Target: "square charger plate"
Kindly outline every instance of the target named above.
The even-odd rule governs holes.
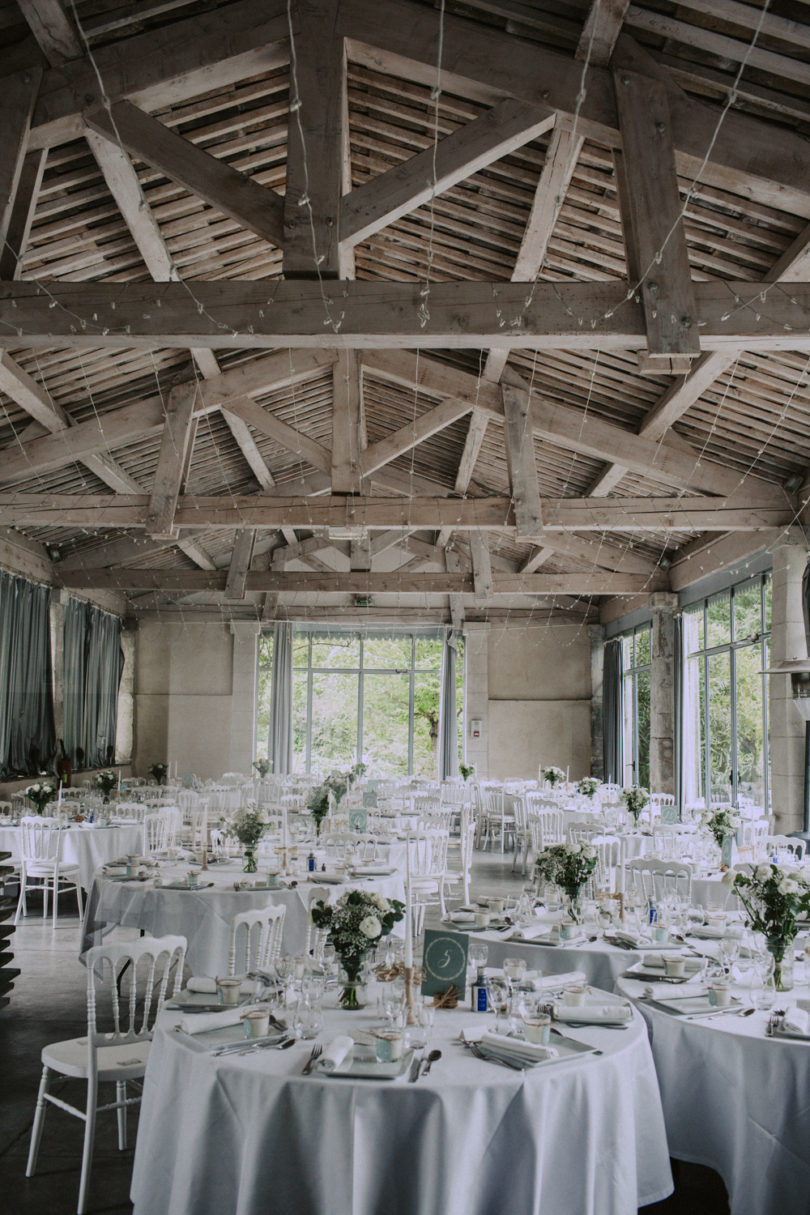
[[[737,997],[731,997],[730,1003],[722,1008],[710,1002],[708,994],[700,996],[680,996],[649,998],[645,1002],[650,1005],[679,1016],[689,1015],[694,1016],[704,1015],[742,1006],[742,1001]]]
[[[289,1032],[271,1027],[271,1033],[261,1038],[245,1038],[243,1024],[239,1023],[215,1028],[187,1035],[200,1050],[207,1051],[212,1051],[219,1048],[244,1044],[245,1049],[260,1043],[270,1043],[281,1040],[289,1036]]]
[[[341,1079],[393,1080],[405,1074],[410,1068],[413,1058],[413,1050],[407,1050],[399,1060],[388,1062],[378,1062],[373,1054],[366,1048],[354,1047],[338,1067],[331,1071],[327,1071],[317,1064],[314,1070],[323,1077]]]
[[[176,1000],[167,1001],[164,1005],[164,1009],[186,1013],[197,1013],[220,1012],[224,1011],[224,1006],[218,1002],[215,994],[196,992],[183,991]],[[252,999],[249,993],[242,994],[236,1007],[241,1007]]]
[[[599,1055],[603,1053],[600,1048],[595,1047],[571,1038],[555,1027],[553,1028],[549,1045],[559,1052],[557,1057],[534,1061],[521,1058],[515,1054],[510,1053],[507,1045],[502,1054],[498,1051],[490,1048],[490,1043],[479,1042],[478,1047],[485,1056],[494,1060],[499,1060],[503,1057],[511,1063],[516,1063],[525,1070],[540,1067],[553,1066],[589,1054]]]

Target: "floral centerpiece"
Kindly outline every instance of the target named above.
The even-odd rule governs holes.
[[[357,991],[360,975],[367,954],[381,938],[389,934],[394,924],[404,917],[404,904],[397,900],[390,900],[377,893],[352,889],[342,895],[334,905],[325,904],[322,900],[315,903],[311,912],[312,920],[316,927],[328,929],[328,942],[333,946],[347,978],[340,999],[341,1007],[348,1009],[361,1008]]]
[[[56,793],[56,788],[52,782],[46,781],[38,781],[25,788],[25,796],[35,805],[37,813],[41,815],[48,803],[53,798]]]
[[[621,796],[627,810],[632,815],[637,826],[641,814],[648,803],[650,795],[649,790],[640,786],[634,785],[621,790]]]
[[[271,762],[265,758],[260,758],[253,762],[253,766],[257,771],[261,779],[264,779],[269,773],[271,769]]]
[[[601,782],[598,778],[592,777],[585,777],[579,780],[577,787],[577,791],[579,794],[589,798],[593,798],[599,789]]]
[[[329,812],[330,800],[330,794],[334,799],[337,806],[356,780],[365,773],[366,767],[365,763],[359,762],[347,771],[334,770],[327,775],[323,782],[310,793],[307,803],[307,807],[311,813],[316,825],[316,835],[320,835],[321,823]]]
[[[108,803],[111,792],[117,785],[119,779],[117,773],[111,770],[106,770],[95,773],[92,782],[93,786],[101,791],[104,803]]]
[[[156,784],[161,785],[165,783],[168,775],[168,765],[164,763],[155,763],[150,766],[148,770]]]
[[[768,950],[774,958],[774,979],[777,990],[787,990],[793,987],[792,969],[792,956],[798,918],[810,914],[810,886],[803,874],[780,869],[776,864],[760,864],[750,876],[742,873],[736,874],[733,887],[745,910],[748,924],[752,930],[765,936]]]
[[[474,775],[475,769],[474,765],[468,765],[463,763],[459,763],[459,773],[465,782],[473,775]]]
[[[227,833],[237,838],[244,848],[244,861],[243,868],[245,872],[253,873],[257,871],[257,865],[255,851],[257,845],[268,825],[260,809],[243,807],[234,814],[228,824]]]
[[[555,884],[563,890],[568,900],[570,917],[577,923],[580,919],[579,904],[582,888],[594,872],[597,862],[597,851],[589,844],[579,843],[553,845],[544,849],[537,858],[535,868],[537,875],[546,881]]]
[[[713,836],[718,846],[722,848],[724,839],[731,836],[735,835],[741,824],[741,816],[731,805],[727,804],[704,811],[701,817],[701,823]]]
[[[552,787],[562,782],[566,779],[565,774],[559,767],[554,766],[550,766],[545,768],[541,768],[541,774],[543,781]]]

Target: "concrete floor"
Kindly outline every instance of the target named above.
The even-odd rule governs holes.
[[[32,902],[28,918],[21,920],[13,940],[15,964],[21,969],[7,1008],[0,1012],[0,1058],[0,1212],[4,1215],[71,1215],[77,1204],[83,1124],[52,1107],[48,1112],[36,1176],[27,1180],[24,1174],[40,1069],[40,1052],[43,1044],[82,1034],[86,1026],[86,972],[78,961],[79,925],[73,900],[63,899],[57,929],[41,918],[39,906]],[[114,1116],[102,1114],[98,1119],[89,1215],[128,1215],[133,1210],[128,1197],[138,1113],[130,1115],[130,1148],[122,1154],[118,1151]],[[677,1192],[668,1200],[643,1209],[646,1215],[729,1215],[725,1191],[717,1175],[702,1167],[673,1163]],[[495,854],[477,854],[473,874],[473,893],[499,894],[519,889],[523,879],[511,875],[511,859]],[[84,1085],[67,1081],[66,1098],[82,1105]]]

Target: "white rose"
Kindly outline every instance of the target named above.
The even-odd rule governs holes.
[[[788,878],[782,882],[781,887],[782,893],[786,895],[793,895],[799,893],[799,884],[794,880]]]
[[[577,843],[570,846],[570,851],[572,855],[577,855],[583,852],[583,846],[581,843]]]
[[[381,925],[376,916],[368,915],[360,923],[358,927],[360,932],[369,939],[373,940],[380,936],[381,932]]]
[[[763,864],[757,867],[755,873],[755,877],[757,881],[762,882],[768,881],[770,878],[772,873],[771,866]]]
[[[582,850],[584,856],[588,859],[593,859],[596,855],[596,849],[590,845],[585,845]]]

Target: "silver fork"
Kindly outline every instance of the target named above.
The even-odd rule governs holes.
[[[473,1042],[468,1044],[473,1055],[477,1058],[483,1061],[499,1063],[508,1068],[515,1070],[522,1071],[523,1069],[520,1065],[499,1057],[487,1054],[482,1051],[477,1043]]]
[[[323,1051],[323,1046],[317,1042],[312,1048],[310,1055],[305,1064],[301,1074],[309,1075],[315,1062],[321,1055]]]

